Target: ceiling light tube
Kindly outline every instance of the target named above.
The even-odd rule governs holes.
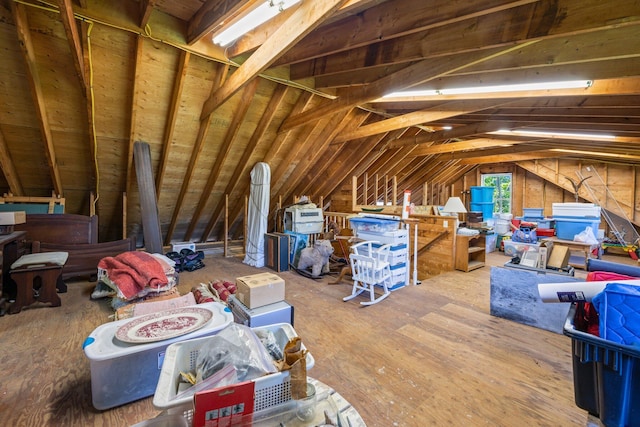
[[[383,97],[384,98],[427,97],[441,95],[461,95],[468,94],[491,93],[525,91],[548,90],[558,90],[567,89],[588,88],[593,84],[593,80],[573,80],[571,81],[561,81],[504,85],[484,86],[460,88],[449,88],[434,90],[414,90],[394,92]]]
[[[615,139],[616,135],[603,134],[581,133],[571,133],[557,132],[541,131],[519,130],[499,130],[491,133],[493,134],[512,135],[553,138],[584,139]]]
[[[243,35],[273,18],[279,13],[293,6],[302,0],[267,0],[224,30],[213,37],[213,43],[223,46],[227,46]]]

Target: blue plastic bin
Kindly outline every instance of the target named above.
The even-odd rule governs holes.
[[[493,203],[494,187],[482,186],[471,186],[470,189],[471,199],[471,203]]]
[[[564,328],[564,334],[570,337],[572,341],[574,387],[575,404],[595,416],[607,427],[640,427],[640,364],[637,360],[640,356],[640,348],[615,343],[578,330],[574,327],[574,321],[577,303],[573,303],[569,311]]]
[[[480,203],[470,202],[470,210],[473,212],[482,212],[483,217],[483,221],[487,221],[489,219],[493,218],[493,214],[494,202],[488,202]]]
[[[556,236],[560,239],[573,241],[575,235],[584,231],[587,227],[591,227],[595,237],[597,234],[600,222],[600,218],[572,217],[554,216],[556,227]]]

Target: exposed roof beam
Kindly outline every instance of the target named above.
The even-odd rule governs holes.
[[[165,173],[168,165],[171,149],[173,145],[174,133],[181,100],[191,54],[186,51],[181,51],[178,65],[178,69],[173,84],[173,88],[169,104],[167,121],[166,122],[163,143],[163,149],[158,170],[156,177],[156,185],[157,199],[159,200]],[[165,241],[165,245],[171,243]]]
[[[140,22],[139,26],[144,29],[148,23],[151,15],[155,7],[158,0],[140,0]],[[59,0],[57,1],[63,1]],[[70,1],[66,0],[64,1]]]
[[[353,49],[370,43],[374,40],[383,40],[399,37],[403,35],[422,32],[432,28],[445,26],[471,18],[529,3],[537,2],[539,0],[522,0],[518,1],[502,0],[480,0],[463,4],[459,2],[453,2],[449,0],[441,0],[426,2],[417,2],[413,0],[395,0],[385,2],[358,15],[327,25],[323,30],[304,39],[281,58],[280,64],[289,64],[325,55],[329,53]],[[396,19],[388,19],[389,16],[400,17]]]
[[[60,12],[60,16],[70,48],[73,59],[75,69],[83,89],[83,94],[88,85],[84,71],[84,60],[82,46],[79,35],[78,28],[76,24],[71,0],[57,0],[58,5]]]
[[[186,241],[190,240],[201,216],[204,210],[231,150],[232,145],[238,135],[241,126],[248,112],[260,81],[259,79],[254,79],[249,84],[244,87],[239,104],[233,112],[231,122],[226,132],[224,139],[221,143],[203,190],[200,196],[199,201],[193,214],[185,236]]]
[[[189,161],[177,200],[176,200],[170,223],[165,237],[165,241],[171,242],[176,227],[180,211],[183,206],[184,199],[188,193],[188,190],[191,185],[196,165],[200,157],[203,145],[209,130],[211,116],[209,114],[205,120],[200,122],[198,132]],[[212,85],[210,93],[214,93],[221,85],[226,78],[229,70],[229,66],[220,64],[216,68],[216,73],[214,81]]]
[[[420,146],[411,152],[411,156],[421,156],[445,153],[451,153],[461,151],[465,151],[499,147],[511,146],[521,144],[527,144],[533,142],[532,140],[506,139],[490,138],[479,138],[471,140],[426,146]]]
[[[461,101],[455,101],[438,105],[434,107],[401,115],[359,127],[349,132],[346,132],[337,136],[334,143],[338,143],[389,131],[406,127],[418,125],[425,125],[430,122],[482,110],[500,106],[510,101],[498,101],[493,100],[482,100],[477,102]]]
[[[493,58],[497,56],[507,54],[514,50],[535,44],[535,42],[529,42],[522,45],[517,45],[506,49],[477,52],[468,55],[437,61],[422,61],[376,81],[364,87],[359,87],[344,92],[338,99],[327,101],[320,106],[296,115],[289,116],[280,127],[280,131],[289,129],[312,120],[317,120],[327,114],[343,111],[382,97],[386,94],[408,88],[440,77],[459,70]]]
[[[137,87],[141,81],[140,76],[144,73],[142,48],[143,50],[143,41],[141,36],[135,37],[135,52],[132,53],[133,59],[132,61],[135,65],[133,72],[133,86],[131,95],[129,131],[129,142],[127,156],[127,175],[125,185],[124,192],[129,193],[133,183],[137,180],[134,168],[134,145],[137,139],[136,124],[136,116],[139,109],[138,103],[139,99],[139,92]]]
[[[233,19],[252,4],[255,0],[206,0],[198,10],[188,24],[187,35],[187,43],[191,45],[227,22]]]
[[[0,128],[0,166],[9,186],[9,192],[16,196],[25,196],[24,191],[18,175],[13,161],[2,132]]]
[[[637,13],[637,6],[630,3],[613,8],[598,0],[559,0],[556,8],[545,7],[552,2],[537,2],[466,21],[461,21],[424,32],[375,43],[345,52],[326,56],[315,60],[292,65],[291,78],[296,79],[314,76],[335,74],[347,70],[354,71],[373,66],[388,65],[474,52],[483,49],[501,47],[526,40],[537,40],[558,39],[548,43],[548,48],[527,52],[535,59],[545,52],[549,65],[559,62],[571,62],[585,56],[581,49],[589,53],[591,45],[595,50],[595,57],[602,56],[622,55],[615,52],[608,53],[597,45],[597,40],[613,37],[609,34],[589,35],[611,29],[616,29],[615,33],[624,38],[626,34],[633,35],[637,30],[626,31],[619,28],[634,26],[640,23],[640,17]],[[567,36],[578,36],[576,53],[564,53],[568,49],[561,49],[562,54],[555,50],[566,41]],[[616,51],[624,52],[629,50],[629,46],[619,46]],[[374,37],[370,42],[377,41]]]
[[[242,176],[248,176],[250,169],[255,165],[250,160],[253,155],[256,148],[266,132],[269,125],[273,119],[289,89],[289,86],[277,85],[272,95],[266,108],[260,118],[259,122],[243,152],[242,156],[235,167],[234,172],[222,194],[233,194],[235,189],[241,187]],[[217,203],[216,207],[209,220],[200,240],[202,242],[206,242],[218,220],[224,207],[224,203]],[[246,191],[236,192],[234,194],[246,194]]]
[[[278,59],[284,52],[296,43],[305,35],[312,31],[331,13],[344,4],[348,0],[324,0],[320,2],[303,2],[283,25],[234,72],[218,91],[204,103],[201,120],[210,114],[252,79]]]
[[[431,133],[422,133],[412,137],[403,137],[389,143],[387,148],[392,149],[406,146],[431,143],[466,137],[473,135],[496,131],[502,129],[512,129],[511,124],[499,122],[485,122],[481,123],[475,123],[470,125],[462,126],[447,130],[438,131]]]
[[[11,1],[10,3],[20,45],[27,68],[28,78],[27,78],[32,95],[38,121],[43,140],[44,149],[48,163],[50,175],[55,193],[59,196],[63,196],[63,191],[51,130],[45,105],[45,96],[44,96],[36,62],[36,57],[30,32],[26,9],[24,5]]]

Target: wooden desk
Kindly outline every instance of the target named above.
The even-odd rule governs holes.
[[[587,266],[588,259],[592,257],[591,252],[593,248],[599,246],[599,244],[592,245],[592,244],[574,241],[562,240],[555,237],[551,237],[549,238],[541,239],[541,242],[551,242],[555,245],[568,247],[570,251],[582,252],[584,255],[584,262],[580,263],[573,262],[569,261],[569,265],[573,266],[575,268],[580,268],[586,270]]]
[[[12,264],[21,256],[25,253],[26,231],[17,231],[10,234],[0,236],[0,263],[1,267],[0,282],[0,315],[4,315],[6,310],[5,304],[7,299],[15,296],[15,287],[10,277],[10,269]]]

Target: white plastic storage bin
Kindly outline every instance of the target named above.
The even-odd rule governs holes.
[[[191,396],[176,399],[180,372],[187,372],[195,370],[195,366],[200,349],[206,345],[209,338],[199,338],[170,345],[167,349],[161,374],[154,394],[153,403],[154,407],[172,414],[181,414],[189,420],[193,420],[193,397]],[[284,371],[267,375],[254,380],[255,385],[254,404],[254,413],[258,413],[274,406],[283,404],[291,400],[290,377],[289,371]],[[268,330],[273,332],[279,347],[283,349],[289,340],[297,336],[296,332],[290,324],[281,323],[251,329],[255,331]],[[306,360],[306,369],[311,369],[315,362],[311,353],[307,351]]]
[[[601,214],[601,209],[598,205],[590,203],[552,203],[552,213],[553,217],[559,216],[562,217],[594,217],[599,218]]]
[[[201,304],[194,306],[212,311],[212,317],[205,326],[188,334],[162,341],[140,344],[131,344],[119,341],[115,336],[118,329],[137,318],[119,320],[104,324],[96,328],[86,339],[83,345],[84,353],[90,362],[92,397],[93,405],[96,409],[103,410],[125,404],[154,394],[164,361],[166,348],[171,344],[181,341],[213,335],[234,321],[230,310],[220,303],[213,302]]]

